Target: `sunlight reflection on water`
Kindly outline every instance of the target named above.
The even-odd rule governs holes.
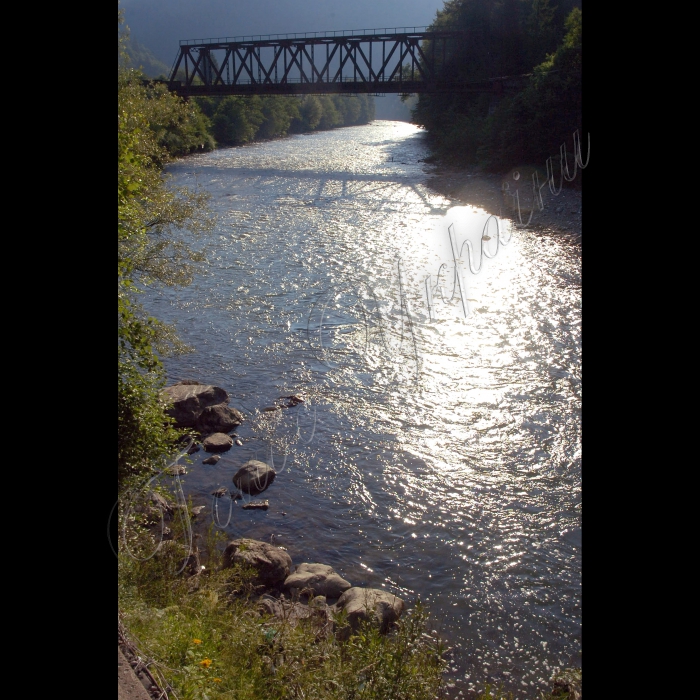
[[[457,647],[452,680],[466,692],[489,677],[521,697],[533,697],[560,664],[581,664],[581,323],[580,255],[562,241],[501,225],[511,241],[474,276],[463,266],[471,314],[465,319],[449,273],[431,323],[423,281],[452,256],[447,229],[479,246],[484,222],[492,212],[457,206],[428,189],[423,162],[427,152],[420,129],[402,122],[376,122],[367,126],[301,136],[188,158],[169,167],[173,185],[200,185],[210,192],[219,225],[210,237],[192,243],[206,254],[208,263],[189,288],[153,293],[146,302],[151,313],[174,324],[196,353],[166,360],[169,380],[193,379],[223,387],[249,419],[237,432],[245,442],[208,468],[197,453],[185,479],[187,492],[209,506],[213,489],[230,484],[232,474],[247,459],[273,460],[279,476],[265,496],[272,503],[268,512],[235,511],[227,532],[286,545],[295,564],[316,560],[331,565],[355,585],[386,587],[412,602],[418,597],[428,603],[440,630]],[[282,395],[304,393],[307,403],[284,411],[259,413]],[[487,244],[495,250],[494,229]]]

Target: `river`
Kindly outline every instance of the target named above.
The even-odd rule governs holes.
[[[186,241],[207,258],[190,287],[148,293],[146,308],[174,326],[195,352],[165,359],[169,382],[191,379],[224,387],[247,419],[237,432],[242,441],[213,466],[202,465],[205,452],[195,453],[184,480],[185,491],[232,536],[253,537],[285,546],[296,565],[304,561],[329,564],[354,585],[386,588],[411,604],[420,599],[429,607],[434,628],[454,647],[448,678],[451,697],[470,697],[489,680],[523,698],[537,698],[559,666],[581,666],[581,251],[553,236],[542,235],[449,200],[429,188],[424,131],[404,122],[376,121],[371,124],[216,151],[178,161],[167,168],[173,186],[201,186],[209,192],[217,223],[213,233]],[[251,457],[274,463],[278,478],[262,497],[270,500],[269,511],[241,510],[241,502],[215,501],[210,493],[220,486],[232,487],[231,476]],[[476,271],[483,232],[487,254],[477,275],[467,266],[465,239],[474,245]],[[274,412],[261,410],[289,394],[303,395],[306,403]],[[456,279],[453,249],[462,250]]]

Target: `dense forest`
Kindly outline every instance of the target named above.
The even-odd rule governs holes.
[[[372,95],[309,95],[301,97],[258,96],[248,97],[234,96],[193,98],[210,123],[211,133],[217,145],[228,146],[244,144],[256,140],[276,138],[287,135],[368,123],[374,118],[374,105]]]
[[[194,150],[207,151],[219,146],[233,146],[295,134],[369,123],[376,115],[373,95],[333,95],[281,96],[257,96],[197,97],[189,101],[190,108],[189,117],[190,126],[201,135],[197,145],[180,143],[173,129],[165,129],[161,134],[161,142],[173,156],[182,156]],[[145,47],[125,37],[122,59],[136,74],[141,72],[143,78],[167,78],[167,68]],[[155,97],[164,93],[164,85],[154,84],[146,90],[148,95]]]
[[[586,133],[582,123],[582,19],[581,0],[447,0],[428,29],[466,31],[466,40],[460,43],[439,69],[442,75],[468,82],[506,76],[524,76],[521,90],[497,95],[482,93],[420,94],[411,112],[413,122],[425,128],[435,160],[461,166],[480,165],[492,170],[510,169],[514,164],[542,166],[547,157],[558,155],[562,143],[571,151],[573,132]],[[231,146],[298,133],[367,123],[375,117],[374,98],[370,95],[310,95],[302,97],[240,96],[195,98],[190,101],[190,121],[201,137],[195,150],[210,150],[217,146]],[[164,66],[144,47],[135,42],[124,46],[133,67],[143,66],[144,75],[165,77]],[[162,133],[162,142],[173,155],[183,155],[194,149],[181,143],[167,127]],[[423,42],[423,51],[429,55],[429,42]]]
[[[144,75],[133,63],[153,58],[146,48],[131,46],[120,14],[119,53],[119,382],[120,478],[147,469],[155,454],[162,456],[172,448],[175,433],[161,431],[163,415],[156,389],[164,382],[158,356],[177,341],[167,328],[142,314],[137,303],[137,289],[152,283],[187,284],[192,253],[173,245],[170,234],[176,228],[206,228],[202,194],[166,190],[160,170],[169,159],[222,146],[236,145],[298,133],[366,123],[375,118],[372,95],[336,95],[293,97],[234,97],[198,98],[185,101],[168,92],[164,84],[144,83]],[[509,169],[513,164],[542,166],[549,156],[557,156],[563,143],[571,150],[573,131],[585,132],[581,119],[582,13],[579,0],[523,0],[448,0],[430,28],[466,30],[468,38],[440,69],[468,80],[527,74],[523,90],[494,99],[494,95],[466,93],[420,95],[412,113],[414,122],[425,127],[435,159],[463,166],[477,164],[493,170]]]
[[[506,76],[526,76],[524,88],[515,93],[504,93],[500,98],[490,94],[464,93],[420,95],[412,114],[414,122],[426,128],[436,159],[460,165],[480,165],[492,170],[508,169],[515,164],[543,165],[547,157],[559,155],[560,146],[566,143],[571,151],[573,131],[585,133],[582,123],[582,14],[580,0],[537,0],[448,0],[431,25],[431,30],[463,30],[467,38],[440,68],[444,75],[469,81]]]

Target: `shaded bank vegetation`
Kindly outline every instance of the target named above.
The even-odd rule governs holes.
[[[296,133],[302,133],[339,127],[366,124],[374,119],[374,101],[371,95],[309,95],[301,97],[256,96],[247,97],[236,96],[218,97],[199,97],[193,99],[211,124],[210,131],[217,145],[225,146],[240,145],[254,141],[274,138]]]
[[[477,81],[494,77],[530,74],[520,92],[501,95],[460,93],[420,96],[412,115],[414,123],[425,127],[435,158],[454,165],[479,165],[491,170],[503,170],[526,163],[542,167],[549,156],[558,156],[560,145],[566,143],[572,151],[572,135],[577,129],[586,134],[582,119],[582,11],[578,0],[531,0],[448,0],[429,28],[435,30],[462,30],[467,32],[467,40],[441,68],[442,74],[468,81]]]
[[[118,402],[118,469],[120,489],[137,477],[159,470],[175,451],[183,433],[172,428],[159,393],[166,382],[160,356],[185,349],[172,328],[145,314],[138,301],[140,292],[155,285],[187,285],[191,279],[194,265],[201,259],[195,251],[179,242],[179,231],[197,232],[211,229],[212,221],[208,218],[205,192],[166,188],[161,168],[172,159],[193,153],[209,151],[220,145],[235,145],[296,133],[366,123],[374,118],[374,103],[370,96],[207,98],[185,101],[170,92],[161,84],[144,83],[142,72],[133,67],[134,52],[128,53],[129,36],[120,14],[119,23],[118,120],[118,318],[119,381]]]
[[[356,125],[367,124],[375,118],[374,96],[368,94],[352,95],[325,95],[283,96],[256,96],[197,97],[185,102],[180,101],[180,110],[188,112],[189,120],[185,130],[196,131],[197,138],[182,141],[174,129],[164,129],[160,136],[160,143],[166,147],[171,155],[180,156],[196,151],[209,151],[218,146],[234,146],[296,134]],[[131,43],[125,35],[121,60],[131,71],[133,79],[166,78],[164,67],[146,48],[136,42]],[[144,88],[146,96],[158,99],[168,90],[161,84],[153,84]]]
[[[209,231],[213,225],[208,213],[206,193],[195,190],[168,188],[161,169],[173,158],[214,148],[218,143],[245,143],[251,140],[368,121],[373,117],[371,99],[327,98],[237,100],[233,98],[184,102],[161,87],[143,85],[140,72],[128,67],[124,53],[126,37],[121,34],[118,82],[118,495],[121,503],[171,461],[185,432],[174,428],[161,395],[166,380],[160,357],[183,349],[173,329],[145,313],[138,301],[140,292],[157,285],[188,285],[201,255],[180,242],[180,231]],[[445,697],[443,644],[426,633],[427,614],[417,605],[392,635],[383,635],[368,626],[342,643],[333,636],[319,639],[315,629],[287,626],[258,614],[245,572],[220,570],[221,542],[209,535],[205,573],[187,578],[176,573],[183,552],[167,546],[151,557],[158,544],[140,523],[122,518],[118,548],[120,624],[132,638],[140,640],[149,658],[157,657],[166,683],[183,698],[338,698],[415,700]],[[565,688],[549,698],[574,698]],[[483,700],[508,695],[487,691]]]

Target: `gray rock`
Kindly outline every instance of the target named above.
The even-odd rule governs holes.
[[[157,492],[151,491],[146,496],[146,500],[135,503],[133,508],[134,512],[140,514],[140,520],[142,525],[149,527],[161,523],[163,519],[171,516],[174,511],[174,504],[170,503],[164,496]]]
[[[190,554],[189,556],[179,561],[177,565],[177,570],[179,573],[191,576],[195,575],[201,571],[201,568],[198,557],[194,554]]]
[[[273,469],[263,462],[256,460],[250,460],[241,467],[233,477],[233,481],[237,488],[246,493],[252,495],[256,495],[265,491],[274,480],[276,473]]]
[[[305,619],[311,617],[314,613],[314,609],[302,603],[276,599],[271,596],[266,595],[260,601],[260,606],[267,614],[276,616],[282,619],[290,620]]]
[[[256,501],[248,503],[242,506],[243,509],[262,510],[268,510],[269,504],[267,500],[261,501]]]
[[[324,596],[328,598],[339,598],[342,593],[351,588],[352,584],[336,573],[330,566],[316,563],[302,563],[296,569],[284,582],[284,587],[298,590],[311,589],[315,596]]]
[[[152,490],[149,494],[149,498],[151,502],[159,511],[163,511],[168,514],[172,514],[173,510],[173,505],[161,494]]]
[[[212,492],[212,495],[218,498],[225,496],[228,491],[225,487],[221,487],[216,490],[216,491]]]
[[[204,439],[203,444],[205,451],[210,452],[221,452],[229,450],[233,444],[233,441],[231,437],[224,433],[215,433]]]
[[[209,457],[203,460],[203,464],[212,465],[217,463],[221,458],[221,454],[214,454]]]
[[[203,435],[218,432],[227,433],[233,430],[243,422],[244,416],[237,410],[228,406],[224,402],[213,406],[209,406],[204,408],[196,419],[195,426],[198,431]]]
[[[552,694],[565,700],[581,700],[582,696],[582,677],[580,669],[567,668],[560,671],[553,680]]]
[[[280,397],[280,399],[287,399],[288,403],[284,406],[288,408],[295,406],[301,403],[305,403],[305,399],[297,395],[291,395],[287,396]]]
[[[282,595],[279,599],[265,594],[259,601],[259,607],[262,612],[269,615],[273,615],[293,627],[300,622],[310,623],[315,630],[317,641],[326,638],[332,634],[334,625],[330,608],[320,604],[308,606],[296,601],[286,601]]]
[[[229,398],[227,393],[224,389],[212,385],[194,384],[184,384],[180,383],[163,389],[161,393],[162,398],[170,404],[167,414],[174,418],[178,428],[195,426],[197,419],[206,407],[228,403]]]
[[[268,586],[274,586],[284,581],[289,574],[292,562],[288,554],[283,550],[267,543],[251,539],[241,538],[229,542],[223,554],[223,567],[227,568],[238,562],[250,566],[256,571],[256,582]]]
[[[395,595],[380,589],[351,587],[342,594],[334,607],[335,611],[346,610],[350,627],[346,634],[351,630],[356,631],[361,621],[368,620],[377,625],[382,633],[388,631],[393,623],[399,618],[405,607],[404,601]]]
[[[166,468],[165,471],[168,475],[174,476],[175,475],[183,475],[187,473],[186,468],[182,465],[175,465]]]

